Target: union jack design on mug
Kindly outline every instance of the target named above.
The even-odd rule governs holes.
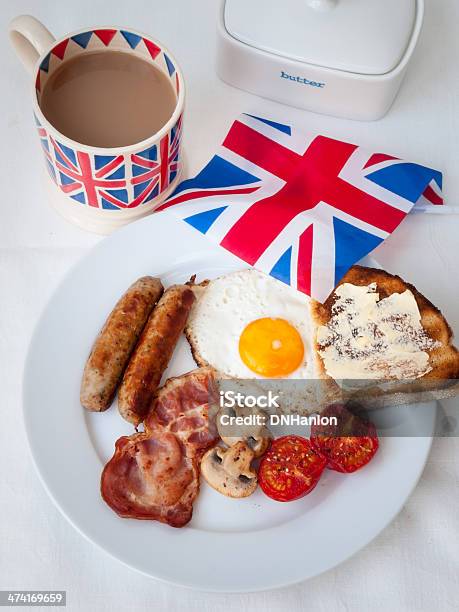
[[[79,204],[93,209],[108,210],[134,209],[150,202],[174,186],[181,169],[182,114],[180,114],[174,124],[156,143],[143,150],[134,150],[130,147],[110,154],[110,150],[103,150],[99,153],[95,147],[80,146],[65,138],[49,132],[35,114],[37,129],[49,174],[61,192]],[[48,76],[65,60],[79,54],[109,47],[114,50],[126,50],[155,63],[169,77],[178,97],[181,90],[181,81],[176,67],[168,54],[152,41],[134,32],[112,29],[98,29],[78,33],[57,43],[40,63],[35,83],[35,87],[38,103]]]

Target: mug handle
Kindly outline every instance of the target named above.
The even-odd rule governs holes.
[[[36,62],[39,57],[51,48],[55,41],[54,37],[44,25],[34,17],[29,15],[21,15],[14,18],[9,25],[9,37],[12,45],[17,55],[28,72],[32,74]]]

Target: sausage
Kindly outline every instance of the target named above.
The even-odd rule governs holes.
[[[111,405],[118,385],[133,350],[152,310],[160,298],[164,290],[161,281],[157,278],[147,276],[139,279],[133,284],[129,288],[120,299],[108,317],[93,346],[85,366],[81,383],[80,394],[81,405],[88,410],[98,412],[104,411]]]
[[[125,372],[118,394],[118,407],[122,417],[136,426],[143,421],[149,410],[153,396],[160,383],[161,377],[167,367],[179,338],[185,326],[195,298],[193,290],[188,285],[174,285],[167,289],[155,309],[150,316]]]

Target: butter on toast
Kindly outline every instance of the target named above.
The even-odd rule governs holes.
[[[437,388],[442,381],[448,381],[459,379],[459,353],[452,343],[453,334],[449,325],[440,310],[435,306],[412,285],[402,279],[383,270],[358,266],[353,266],[341,280],[338,286],[324,304],[314,302],[312,306],[312,314],[318,329],[329,324],[336,309],[332,309],[338,298],[336,292],[339,287],[347,283],[360,287],[369,287],[372,283],[376,285],[375,291],[381,300],[395,294],[402,294],[407,290],[411,292],[414,297],[419,311],[421,325],[429,341],[423,348],[428,354],[428,371],[420,376],[414,377],[423,381],[424,387]],[[317,366],[321,376],[328,378],[326,367],[320,353],[324,354],[324,348],[316,335],[315,342],[315,349],[318,362]],[[399,377],[401,383],[404,377]],[[404,390],[409,391],[405,386]],[[419,384],[415,386],[419,389]]]

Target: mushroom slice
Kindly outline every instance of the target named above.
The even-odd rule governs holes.
[[[266,451],[270,443],[272,436],[270,431],[266,425],[261,425],[237,426],[244,435],[236,436],[228,436],[228,429],[235,429],[236,426],[227,427],[221,424],[220,415],[233,413],[232,414],[239,417],[245,417],[252,414],[256,417],[260,417],[260,421],[266,420],[266,413],[257,408],[250,408],[237,407],[230,409],[223,407],[217,418],[217,426],[218,432],[222,440],[226,445],[231,447],[239,442],[245,442],[254,452],[255,459],[261,457]]]
[[[208,484],[223,495],[233,498],[241,498],[250,496],[255,490],[257,486],[257,475],[250,465],[255,456],[254,451],[244,442],[239,442],[227,449],[217,446],[207,452],[204,456],[201,463],[201,471],[204,478]]]

